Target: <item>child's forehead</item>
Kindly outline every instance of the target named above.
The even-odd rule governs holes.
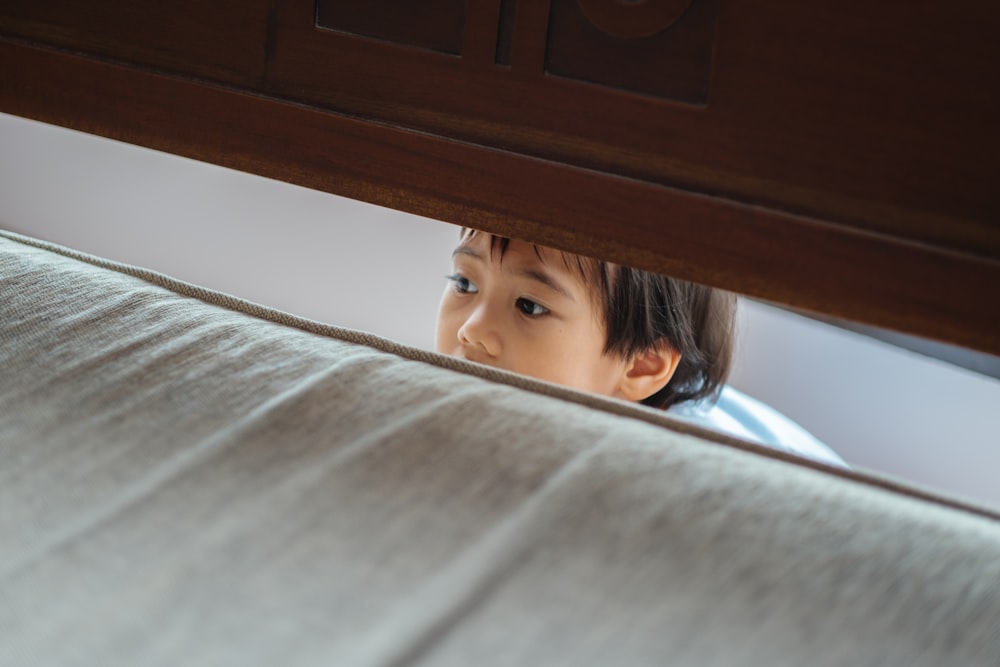
[[[518,261],[537,262],[557,270],[562,269],[584,284],[589,286],[593,281],[599,268],[599,261],[557,249],[528,242],[470,230],[466,230],[459,243],[459,248],[467,247],[476,249],[487,259],[500,263],[507,259],[514,259]]]

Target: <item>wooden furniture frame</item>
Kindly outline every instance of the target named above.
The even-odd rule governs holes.
[[[346,196],[694,280],[820,313],[1000,354],[1000,200],[998,189],[1000,94],[1000,4],[966,0],[943,4],[710,0],[237,0],[116,3],[109,0],[9,0],[0,7],[0,110]]]

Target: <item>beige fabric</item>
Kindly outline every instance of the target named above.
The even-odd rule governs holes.
[[[475,368],[490,379],[454,371],[450,361],[368,336],[322,327],[148,273],[77,257],[8,234],[0,246],[0,664],[27,665],[645,665],[996,665],[1000,650],[1000,523],[985,514],[957,509],[858,475],[791,463],[747,445],[721,444],[666,428],[661,416],[531,382],[515,388],[496,381],[511,377]]]

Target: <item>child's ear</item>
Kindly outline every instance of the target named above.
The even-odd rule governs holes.
[[[661,345],[638,354],[628,363],[626,371],[621,381],[620,390],[623,397],[631,402],[639,402],[661,390],[669,381],[675,372],[681,358],[681,354],[668,345]]]

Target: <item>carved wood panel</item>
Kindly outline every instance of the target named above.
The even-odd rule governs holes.
[[[457,0],[316,0],[316,26],[358,37],[370,38],[445,54],[469,57],[462,45],[466,29],[477,35],[495,34],[494,63],[508,68],[512,63],[512,52],[517,42],[522,55],[531,50],[540,57],[522,57],[520,62],[527,66],[522,75],[539,77],[550,75],[676,101],[703,105],[707,99],[713,39],[718,0],[560,0],[528,3],[515,0],[493,0],[493,11],[481,10],[492,3]],[[469,25],[476,22],[496,21],[496,25]],[[483,45],[472,42],[473,49]]]
[[[447,54],[458,55],[462,49],[462,31],[464,24],[464,0],[317,0],[316,25],[360,36],[371,37],[403,45],[416,47]]]
[[[549,74],[687,103],[702,104],[707,102],[717,0],[645,0],[633,2],[618,0],[552,0],[545,68]]]
[[[331,110],[554,161],[804,215],[835,224],[923,243],[942,243],[959,252],[1000,254],[994,181],[1000,137],[993,128],[1000,111],[998,88],[983,83],[995,79],[1000,55],[1000,5],[962,0],[946,11],[934,3],[912,5],[905,14],[881,3],[778,0],[744,3],[719,0],[673,0],[676,19],[667,14],[648,29],[593,12],[607,2],[631,11],[645,5],[624,0],[464,0],[461,53],[445,54],[316,27],[316,0],[283,0],[277,4],[276,49],[267,74],[271,93]]]
[[[252,85],[261,81],[265,63],[265,49],[262,43],[271,0],[170,0],[134,0],[128,3],[109,0],[3,0],[0,4],[0,34],[75,52],[91,54],[117,61],[148,65],[162,70],[183,73],[201,78],[243,85]]]
[[[1000,167],[1000,88],[993,86],[1000,60],[1000,5],[972,0],[895,6],[858,0],[759,0],[753,3],[703,0],[657,4],[609,0],[470,0],[422,4],[371,0],[370,6],[413,12],[410,22],[391,21],[359,0],[326,0],[346,13],[317,15],[317,0],[237,0],[117,3],[112,0],[11,0],[0,5],[0,108],[375,202],[742,291],[767,299],[1000,352],[996,302],[1000,289],[1000,213],[994,177]]]

